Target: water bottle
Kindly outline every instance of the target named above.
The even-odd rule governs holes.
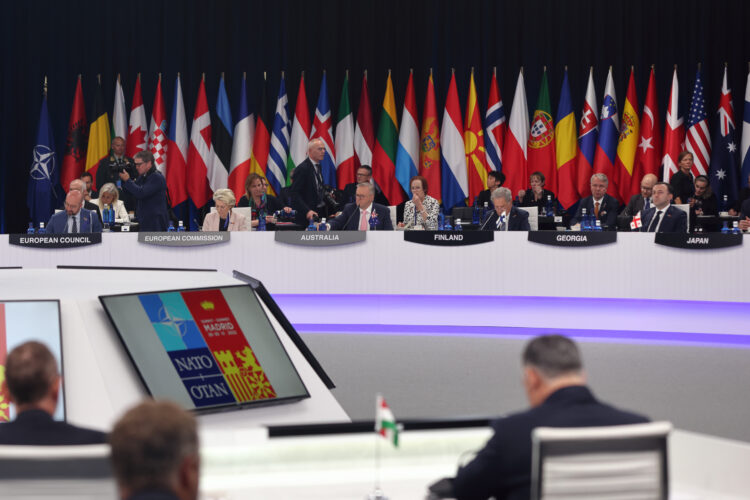
[[[35,232],[34,224],[33,222],[29,222],[28,228],[27,230],[27,234],[34,234]]]
[[[175,230],[175,229],[174,225],[172,221],[170,221],[169,224],[167,231],[170,232],[174,232]]]
[[[741,232],[739,228],[738,221],[734,221],[733,224],[732,230],[732,234],[741,234]]]
[[[264,210],[262,210],[258,212],[258,222],[257,231],[266,231],[266,215]]]
[[[310,219],[309,222],[309,224],[306,229],[308,231],[315,231],[317,230],[315,226],[314,219]]]
[[[484,205],[481,220],[485,221],[492,211],[488,206],[488,202],[484,202]]]
[[[728,195],[724,194],[722,200],[721,212],[724,213],[728,212]]]
[[[481,213],[478,204],[477,200],[475,198],[472,215],[472,224],[477,225],[481,224],[480,223],[480,217]]]
[[[545,207],[545,211],[547,216],[552,217],[554,216],[554,207],[552,201],[552,196],[547,194],[547,198]]]
[[[592,229],[595,231],[601,232],[602,230],[601,223],[598,219],[597,221],[596,219],[595,224]]]
[[[39,228],[37,234],[44,234],[46,233],[45,224],[44,222],[40,222],[39,224]]]
[[[445,217],[442,211],[442,209],[439,213],[438,218],[438,230],[440,230],[441,231],[445,229]]]
[[[586,208],[582,208],[582,216],[580,222],[580,227],[581,231],[587,231],[591,229],[591,223]]]
[[[178,226],[177,231],[180,232],[184,232],[185,230],[185,228],[182,220],[179,220],[178,222]]]
[[[721,229],[721,233],[724,234],[730,234],[730,228],[728,227],[728,223],[727,221],[723,221],[723,225]]]
[[[452,231],[453,229],[453,228],[450,222],[450,219],[446,218],[444,222],[444,230],[447,231]]]
[[[328,228],[326,222],[326,218],[322,218],[317,230],[320,231],[326,231]],[[258,227],[260,231],[260,221]],[[264,229],[262,230],[265,230],[265,226],[264,224]]]
[[[379,222],[379,219],[377,213],[373,211],[373,212],[370,217],[369,222],[369,227],[370,231],[375,231]]]
[[[105,204],[102,211],[103,226],[104,226],[103,230],[105,231],[109,231],[110,227],[110,221],[109,217],[110,217],[109,205]]]
[[[457,231],[463,231],[462,224],[460,217],[459,219],[456,219],[455,224],[454,230]]]
[[[110,205],[109,214],[110,224],[113,225],[116,223],[116,219],[114,206],[112,205]]]

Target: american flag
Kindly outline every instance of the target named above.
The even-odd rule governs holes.
[[[688,128],[686,136],[686,149],[693,154],[694,163],[692,172],[695,176],[700,175],[707,175],[710,162],[711,152],[711,141],[708,129],[706,107],[700,69],[697,72],[691,104],[688,117]]]

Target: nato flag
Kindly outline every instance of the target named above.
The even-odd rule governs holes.
[[[31,220],[37,228],[40,222],[47,222],[54,211],[60,204],[58,199],[59,170],[54,145],[53,135],[48,113],[46,96],[42,100],[36,144],[33,149],[27,197],[27,203]]]

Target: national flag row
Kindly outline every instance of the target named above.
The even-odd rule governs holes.
[[[64,187],[85,170],[95,175],[98,162],[108,155],[112,136],[125,137],[127,156],[148,148],[154,154],[156,165],[166,177],[173,206],[190,199],[197,208],[209,203],[213,190],[229,186],[239,198],[244,192],[244,181],[249,173],[259,173],[268,179],[269,193],[277,194],[290,182],[292,169],[306,158],[308,140],[319,137],[327,147],[322,171],[325,183],[341,188],[354,180],[358,165],[372,165],[374,178],[391,204],[398,204],[408,197],[410,177],[418,174],[427,178],[431,194],[447,208],[471,202],[487,185],[487,174],[493,170],[502,171],[513,194],[527,187],[530,173],[543,172],[547,185],[566,208],[588,194],[591,173],[605,173],[610,180],[609,193],[624,203],[639,190],[640,177],[651,172],[667,180],[677,169],[677,156],[683,148],[694,153],[693,175],[709,175],[715,192],[736,200],[739,185],[745,186],[750,172],[750,74],[746,93],[740,167],[731,94],[727,87],[726,67],[713,142],[710,137],[700,67],[697,71],[687,125],[678,110],[679,86],[675,67],[663,134],[659,123],[654,71],[652,67],[644,107],[640,110],[635,89],[635,72],[631,69],[624,103],[620,114],[610,67],[601,108],[598,107],[591,69],[577,130],[566,67],[555,120],[552,116],[546,67],[534,113],[529,120],[523,70],[519,71],[511,114],[507,121],[495,70],[492,74],[485,113],[481,113],[472,69],[463,118],[454,73],[451,77],[441,123],[438,118],[433,77],[429,74],[421,120],[418,112],[412,71],[407,81],[400,129],[391,76],[389,71],[377,129],[374,125],[365,71],[356,118],[349,101],[349,74],[344,79],[335,126],[324,72],[314,116],[310,119],[303,72],[300,79],[294,115],[290,111],[283,71],[274,110],[270,108],[265,81],[254,113],[250,111],[246,74],[242,79],[235,123],[233,119],[222,73],[213,114],[209,109],[204,77],[200,82],[190,136],[188,131],[179,73],[176,78],[172,113],[168,121],[159,77],[149,126],[147,122],[138,74],[128,117],[119,75],[116,83],[111,128],[98,85],[91,124],[87,127],[80,76],[76,88],[60,182]]]

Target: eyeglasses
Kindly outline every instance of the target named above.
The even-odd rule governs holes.
[[[146,162],[134,162],[135,166],[139,166],[143,164],[144,163]]]

